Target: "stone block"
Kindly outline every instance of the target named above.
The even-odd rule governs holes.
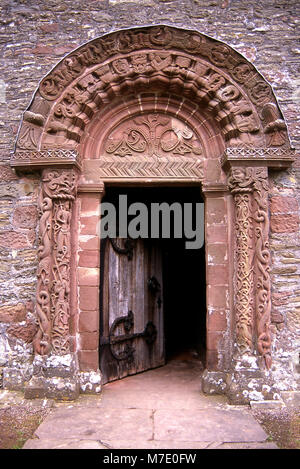
[[[227,388],[226,379],[226,375],[224,372],[216,371],[208,371],[207,369],[203,372],[202,376],[201,381],[202,392],[206,394],[212,395],[217,394],[217,395],[222,394],[224,394]]]
[[[49,378],[33,376],[32,378],[26,386],[24,392],[24,396],[26,399],[45,398],[68,401],[75,400],[79,397],[79,382],[77,378],[69,378],[55,377]]]
[[[250,401],[250,405],[253,410],[260,411],[276,410],[280,410],[285,407],[285,403],[281,400],[264,400],[260,401]]]
[[[100,214],[100,198],[99,194],[92,194],[86,193],[88,194],[80,194],[81,206],[81,216],[101,215]]]
[[[207,182],[211,181],[215,182],[220,180],[221,174],[221,167],[219,159],[207,159],[205,163],[205,173]]]
[[[3,374],[2,378],[3,382],[3,389],[11,390],[16,391],[23,391],[25,386],[26,380],[26,378],[22,372],[20,368],[12,367],[5,367],[3,370]]]
[[[100,233],[100,220],[99,216],[81,216],[80,219],[80,234],[83,235],[96,235]]]
[[[217,350],[219,349],[219,345],[223,338],[223,333],[219,331],[215,332],[216,331],[208,331],[207,333],[206,342],[207,340],[206,347],[207,345],[207,350]]]
[[[21,233],[13,231],[8,231],[4,232],[4,230],[0,235],[0,247],[14,249],[21,249],[32,246],[32,242],[27,238],[27,236]]]
[[[206,221],[208,225],[215,224],[221,224],[226,222],[226,202],[224,198],[207,198],[206,203]]]
[[[99,285],[99,283],[100,273],[98,268],[84,267],[78,267],[77,272],[78,270],[78,281],[79,285],[88,286],[95,286]]]
[[[35,322],[27,320],[26,323],[21,325],[17,324],[12,324],[9,328],[8,326],[7,332],[8,334],[22,340],[27,343],[31,343],[36,333],[38,328]]]
[[[78,368],[76,357],[72,354],[67,354],[65,355],[53,355],[47,356],[35,355],[33,362],[33,374],[38,377],[41,373],[45,378],[71,378],[76,375]]]
[[[81,350],[94,350],[98,349],[99,341],[99,336],[98,332],[82,332],[80,335],[80,346]]]
[[[286,406],[290,408],[300,409],[300,391],[282,391],[281,393],[281,397],[283,400]]]
[[[79,252],[79,264],[78,262],[79,267],[99,267],[100,263],[100,254],[99,250],[94,250],[88,251],[84,250]]]
[[[278,215],[271,215],[270,226],[272,232],[275,233],[286,233],[297,232],[299,229],[299,216],[295,214],[282,214]]]
[[[26,317],[26,308],[24,304],[22,303],[16,303],[18,304],[8,305],[4,305],[0,307],[0,322],[9,323],[14,323],[24,321]]]
[[[223,285],[208,285],[207,288],[207,304],[212,308],[222,308],[226,309],[229,307],[228,300],[229,296],[228,291],[228,287]]]
[[[15,172],[10,166],[6,165],[0,165],[0,182],[7,182],[18,179],[15,173]]]
[[[209,314],[207,320],[207,331],[209,332],[222,331],[226,331],[227,326],[227,322],[226,311],[224,310],[220,311],[215,311],[209,312]]]
[[[79,374],[80,392],[82,394],[97,394],[101,392],[101,375],[100,371],[96,372],[95,371],[91,371],[89,372],[80,372]]]
[[[270,200],[270,208],[271,214],[281,213],[286,214],[292,212],[297,212],[298,210],[298,202],[296,198],[295,197],[281,196],[273,196]]]
[[[206,227],[206,235],[207,241],[209,244],[214,243],[226,243],[228,236],[228,230],[226,225],[210,225]]]
[[[98,350],[92,350],[88,351],[82,350],[78,352],[79,365],[80,371],[84,372],[89,371],[97,371],[99,368],[99,354]]]
[[[46,33],[50,33],[57,32],[59,29],[59,24],[57,23],[43,23],[39,25],[39,29],[43,32]]]
[[[100,248],[100,239],[98,236],[90,235],[80,235],[79,238],[79,248],[82,250],[99,250]]]
[[[214,243],[212,244],[208,244],[207,247],[207,254],[208,264],[224,264],[226,263],[228,258],[227,253],[227,246],[226,244],[218,243]]]
[[[229,268],[228,264],[223,264],[225,265],[219,264],[221,265],[209,265],[207,269],[207,284],[210,285],[228,285],[229,283]]]
[[[98,309],[99,303],[99,288],[95,286],[80,286],[79,291],[79,305],[81,310],[86,311],[94,311]]]
[[[38,215],[36,206],[31,205],[27,206],[23,205],[25,206],[17,206],[15,209],[13,216],[13,223],[15,227],[24,229],[35,228],[37,224]]]
[[[211,371],[215,371],[219,369],[219,362],[218,351],[216,350],[206,350],[206,365],[207,369]]]
[[[53,47],[51,46],[46,46],[41,44],[37,44],[35,48],[32,49],[32,53],[35,55],[41,55],[52,56],[53,54]]]
[[[81,312],[79,318],[79,332],[94,332],[98,330],[99,326],[99,315],[98,311],[92,311],[90,312]]]

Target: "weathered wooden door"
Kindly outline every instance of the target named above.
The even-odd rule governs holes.
[[[162,289],[162,256],[159,245],[150,240],[139,239],[135,240],[117,238],[113,239],[102,240],[101,259],[100,324],[100,367],[103,377],[103,384],[130,375],[163,365],[165,361],[164,354],[164,349]]]

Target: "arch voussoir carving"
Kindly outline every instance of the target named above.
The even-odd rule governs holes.
[[[96,39],[72,52],[59,63],[41,82],[30,108],[25,112],[17,143],[17,150],[12,159],[16,167],[24,155],[19,154],[21,150],[66,149],[76,149],[86,126],[100,109],[117,98],[132,94],[147,93],[149,90],[183,96],[209,111],[219,123],[228,146],[251,146],[262,147],[270,145],[277,146],[288,145],[286,126],[270,86],[247,60],[227,45],[194,31],[186,31],[168,26],[154,26],[113,33]],[[29,154],[26,160],[30,163]]]

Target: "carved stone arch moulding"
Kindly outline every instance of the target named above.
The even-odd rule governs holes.
[[[40,154],[41,163],[46,159],[54,160],[67,159],[67,154],[59,155],[52,150],[63,149],[76,150],[86,126],[104,105],[116,101],[126,95],[153,91],[166,92],[189,99],[200,109],[206,109],[220,125],[227,146],[246,146],[253,145],[257,147],[288,146],[288,140],[286,126],[271,87],[248,61],[240,54],[225,44],[221,42],[194,31],[188,31],[168,26],[154,26],[114,32],[96,39],[80,47],[66,56],[51,72],[42,79],[29,108],[24,114],[18,137],[15,153],[12,160],[12,165],[39,164],[37,155],[31,151],[49,150]]]
[[[271,366],[270,319],[270,269],[268,203],[268,168],[285,169],[294,161],[285,123],[271,87],[246,59],[226,44],[199,33],[167,26],[153,26],[113,32],[89,42],[67,55],[41,81],[30,106],[24,114],[11,163],[12,167],[42,169],[42,186],[40,196],[40,237],[37,297],[37,311],[40,327],[34,343],[36,353],[65,355],[73,351],[69,340],[71,215],[78,185],[101,184],[106,181],[147,181],[151,180],[196,182],[202,183],[203,193],[229,193],[233,201],[235,222],[234,247],[234,304],[236,348],[239,354],[259,354],[267,368]],[[211,181],[208,176],[208,160],[217,160],[220,167],[219,177]]]

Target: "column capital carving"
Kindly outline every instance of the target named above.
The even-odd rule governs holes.
[[[76,196],[77,190],[77,186],[78,174],[76,170],[72,168],[65,169],[47,168],[43,170],[42,177],[43,189],[46,195],[52,199],[70,200],[74,200]]]
[[[228,177],[228,186],[230,190],[233,194],[238,193],[244,193],[248,192],[251,193],[256,190],[259,190],[261,185],[264,184],[267,179],[268,175],[268,167],[238,166],[235,166],[230,169]]]

